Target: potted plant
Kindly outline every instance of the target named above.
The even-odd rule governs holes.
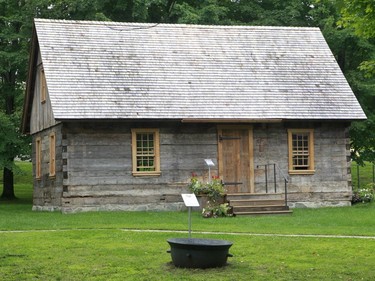
[[[221,179],[217,176],[212,176],[211,181],[204,183],[200,180],[195,173],[193,173],[189,183],[188,187],[197,197],[201,207],[202,207],[202,215],[205,217],[211,217],[224,216],[228,215],[230,208],[226,202],[225,204],[225,190],[224,185]]]

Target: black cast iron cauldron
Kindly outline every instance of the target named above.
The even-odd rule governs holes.
[[[222,240],[207,239],[191,238],[173,238],[167,240],[172,250],[166,252],[171,253],[171,255],[173,264],[177,267],[190,268],[206,268],[221,267],[227,264],[227,257],[232,257],[232,255],[228,253],[229,248],[231,247],[233,243],[228,241]]]

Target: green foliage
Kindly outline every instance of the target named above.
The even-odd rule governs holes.
[[[232,24],[271,25],[302,26],[310,26],[313,19],[307,15],[314,10],[312,4],[316,1],[306,1],[292,0],[288,1],[280,0],[256,1],[237,1],[239,0],[227,1],[210,0],[208,1],[177,1],[171,18],[176,22],[182,23],[205,24]]]
[[[209,218],[213,217],[216,218],[221,217],[232,216],[233,213],[230,212],[231,208],[228,203],[219,204],[208,202],[207,206],[203,208],[202,212],[202,216],[205,218]]]
[[[3,190],[2,197],[14,198],[13,175],[15,166],[13,160],[17,155],[28,154],[30,148],[28,139],[20,135],[19,128],[21,112],[22,112],[22,93],[24,89],[24,82],[26,78],[26,74],[28,53],[28,41],[30,34],[23,24],[25,17],[22,8],[25,4],[25,1],[1,1],[0,4],[0,167],[6,175],[6,179],[3,184]]]
[[[30,147],[28,144],[31,138],[21,135],[19,131],[19,118],[16,114],[8,115],[0,111],[0,169],[5,167],[12,170],[15,166],[13,160],[15,156],[23,156],[27,157],[30,152]]]
[[[25,1],[24,5],[21,8],[22,12],[29,17],[22,23],[31,25],[33,18],[47,18],[56,19],[79,20],[84,20],[88,19],[95,20],[109,20],[103,13],[99,11],[100,5],[99,6],[100,1],[84,0],[57,0],[53,1],[45,0],[32,0],[28,1]]]
[[[373,164],[368,162],[362,163],[360,165],[355,162],[353,162],[351,167],[352,175],[353,194],[352,201],[353,204],[360,203],[365,203],[370,202],[374,200],[375,192],[375,183],[373,182],[374,178],[374,172],[375,172]]]
[[[375,60],[371,60],[369,61],[365,61],[360,64],[359,69],[365,73],[365,77],[368,78],[375,77]]]
[[[340,13],[340,5],[331,1],[323,1],[317,1],[316,9],[320,10],[323,17],[319,24],[327,41],[335,56],[352,89],[364,110],[368,118],[366,121],[354,122],[350,129],[352,159],[363,164],[363,161],[375,161],[374,140],[375,142],[374,133],[375,116],[373,113],[375,109],[375,79],[370,77],[367,72],[363,72],[367,65],[366,61],[371,61],[375,54],[375,46],[372,41],[365,38],[357,37],[352,28],[342,28],[342,26],[337,26],[337,22],[342,22],[342,16]]]
[[[206,1],[183,1],[175,3],[174,9],[171,14],[171,19],[176,22],[180,23],[195,24],[230,24],[230,20],[228,20],[227,14],[229,10],[228,9],[223,1],[211,0]]]
[[[351,173],[353,190],[357,190],[357,189],[361,188],[370,183],[373,183],[374,177],[374,172],[375,172],[373,164],[369,162],[359,163],[353,161],[351,165]]]
[[[198,195],[204,194],[209,196],[209,200],[214,201],[218,200],[223,195],[225,191],[224,186],[220,178],[216,177],[213,177],[211,181],[204,183],[198,179],[195,175],[193,175],[188,186],[189,190],[195,194]]]
[[[359,36],[366,38],[375,38],[375,4],[373,0],[343,0],[343,6],[342,11],[343,18],[339,23],[346,27],[352,27]]]
[[[211,180],[206,183],[202,183],[194,173],[188,186],[190,191],[197,195],[206,195],[208,199],[207,201],[207,205],[203,208],[202,212],[202,216],[206,218],[217,217],[229,216],[233,215],[229,212],[231,208],[229,207],[228,203],[221,203],[225,192],[225,189],[221,179],[218,177],[213,176]]]
[[[358,122],[354,122],[350,128],[351,142],[351,147],[352,149],[351,156],[353,160],[362,165],[366,161],[370,162],[375,163],[375,114],[369,114],[367,121]]]
[[[371,184],[367,184],[364,188],[357,189],[353,194],[352,203],[366,203],[371,202],[374,200],[375,192],[375,184],[373,183],[369,183]]]
[[[338,23],[343,26],[354,30],[355,34],[362,38],[374,40],[375,36],[375,2],[372,0],[343,0],[342,13],[342,19]],[[359,69],[364,72],[365,77],[368,78],[375,77],[375,55],[373,54],[371,58],[365,60],[360,64]]]
[[[365,161],[371,161],[375,163],[375,136],[374,132],[375,128],[375,58],[374,44],[373,40],[375,37],[375,4],[373,0],[341,0],[341,13],[342,17],[337,21],[340,27],[344,27],[350,32],[360,37],[352,37],[367,43],[369,47],[367,49],[367,54],[363,54],[358,57],[360,53],[360,49],[353,49],[353,53],[361,60],[356,69],[362,72],[363,77],[359,77],[359,73],[352,74],[349,81],[367,115],[368,120],[363,122],[355,122],[351,128],[351,136],[352,156],[355,161],[362,163]]]

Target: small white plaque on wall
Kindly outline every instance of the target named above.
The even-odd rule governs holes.
[[[204,159],[205,162],[207,166],[212,167],[214,167],[215,166],[214,162],[210,159]]]
[[[181,194],[182,197],[185,205],[187,207],[198,207],[199,205],[199,203],[194,193],[192,194]]]

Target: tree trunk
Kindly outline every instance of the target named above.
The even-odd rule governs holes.
[[[9,71],[5,77],[5,85],[9,87],[8,92],[5,98],[5,114],[9,115],[13,114],[15,110],[15,97],[14,92],[10,91],[9,89],[16,88],[16,71]],[[3,192],[1,196],[2,199],[12,200],[16,199],[14,191],[14,175],[12,170],[4,167],[3,172]],[[13,163],[14,159],[14,156],[7,159],[9,163]],[[17,45],[19,43],[14,43]]]
[[[16,199],[16,197],[14,193],[14,182],[13,171],[7,168],[4,168],[3,171],[3,192],[1,196],[1,198],[9,200]]]

